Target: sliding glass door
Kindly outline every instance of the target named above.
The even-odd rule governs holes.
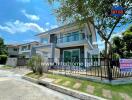
[[[71,51],[67,50],[66,50],[63,52],[64,62],[71,62]]]
[[[67,50],[64,50],[63,52],[64,62],[79,62],[80,54],[80,50],[78,49],[71,49]]]

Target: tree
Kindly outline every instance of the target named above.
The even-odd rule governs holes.
[[[113,43],[112,48],[112,52],[117,54],[122,58],[127,58],[132,57],[132,29],[131,31],[132,27],[131,25],[131,27],[124,32],[123,32],[121,37],[119,37],[117,36],[112,39]]]
[[[114,37],[113,39],[112,52],[120,55],[120,57],[123,57],[124,46],[125,48],[123,40],[119,37],[117,36],[118,37]]]
[[[125,8],[125,12],[122,16],[116,17],[117,16],[112,16],[110,15],[111,11],[111,9],[115,3],[115,1],[115,0],[54,0],[49,0],[50,4],[52,4],[55,2],[59,2],[59,7],[55,8],[55,13],[60,21],[64,22],[66,21],[71,23],[72,22],[77,22],[81,24],[86,23],[87,27],[88,25],[89,27],[90,23],[96,28],[97,32],[100,36],[105,42],[105,58],[106,56],[107,58],[111,51],[108,51],[108,46],[111,48],[111,44],[109,40],[110,40],[111,36],[112,35],[115,28],[121,26],[121,25],[125,25],[127,23],[131,23],[132,21],[132,16],[129,16],[129,12],[131,14],[132,3],[131,0],[117,0],[116,1],[120,1],[119,2],[118,6],[119,5]],[[126,16],[127,14],[127,18]],[[112,49],[109,49],[110,50]]]
[[[4,55],[7,54],[7,49],[5,45],[4,46],[4,41],[0,36],[0,55]]]
[[[126,50],[129,52],[132,51],[132,26],[130,26],[130,28],[123,33],[123,41],[124,41],[126,46]]]

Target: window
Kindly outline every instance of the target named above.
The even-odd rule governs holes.
[[[73,40],[71,41],[78,41],[79,39],[79,32],[77,31],[78,32],[73,32],[72,35]]]
[[[24,51],[27,50],[27,46],[22,46],[22,49],[20,50]]]
[[[84,38],[84,33],[81,33],[78,31],[74,32],[73,32],[61,35],[60,38],[57,39],[57,42],[62,43],[66,42],[77,41],[85,39]]]
[[[14,48],[14,51],[17,51],[17,48]]]
[[[41,43],[47,44],[48,42],[48,38],[42,38],[41,41]]]

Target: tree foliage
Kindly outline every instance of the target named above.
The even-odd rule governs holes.
[[[132,57],[132,25],[129,29],[124,32],[123,32],[121,37],[117,36],[113,38],[113,43],[112,47],[113,53],[117,53],[121,58],[128,58]]]
[[[116,0],[117,2],[119,1],[119,5],[125,8],[125,12],[124,15],[119,17],[111,16],[111,9],[114,4],[115,4],[115,0],[50,0],[49,1],[52,5],[55,2],[59,2],[60,6],[55,9],[55,13],[59,21],[65,22],[65,21],[69,23],[74,22],[78,22],[82,24],[85,23],[89,26],[89,22],[96,28],[97,32],[100,36],[105,42],[105,54],[109,53],[108,52],[107,47],[108,49],[108,43],[111,48],[111,42],[110,44],[109,40],[115,28],[121,26],[121,25],[125,25],[127,23],[131,23],[132,21],[132,16],[128,14],[131,14],[132,3],[132,1],[130,0]]]
[[[4,46],[4,41],[0,36],[0,55],[4,55],[7,54],[7,49],[5,45]]]

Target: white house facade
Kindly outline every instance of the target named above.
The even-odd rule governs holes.
[[[59,27],[42,33],[35,35],[40,38],[40,45],[38,46],[34,46],[32,49],[32,55],[39,54],[43,57],[45,61],[53,60],[51,61],[54,62],[58,62],[58,60],[61,60],[61,62],[81,62],[85,63],[87,62],[83,59],[86,58],[90,58],[94,56],[98,56],[99,55],[99,51],[98,47],[95,43],[97,42],[96,36],[96,32],[94,27],[89,23],[89,25],[87,25],[85,24],[80,26],[80,25],[73,23],[74,24],[70,24]]]

